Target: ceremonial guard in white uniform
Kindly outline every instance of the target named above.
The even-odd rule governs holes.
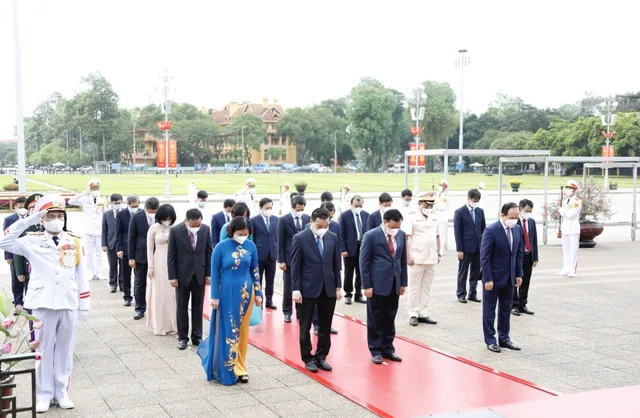
[[[439,247],[439,227],[438,216],[434,210],[436,199],[436,192],[428,192],[419,197],[419,209],[410,209],[405,220],[401,223],[401,228],[406,234],[407,243],[408,283],[408,313],[410,320],[410,325],[417,326],[419,322],[430,324],[434,324],[438,322],[428,317],[428,308],[432,285],[435,273],[435,265],[439,263],[440,258]]]
[[[87,265],[88,275],[92,280],[100,280],[102,253],[101,233],[102,229],[102,217],[104,212],[107,208],[107,203],[105,198],[101,197],[100,192],[100,181],[95,178],[88,181],[88,189],[70,199],[68,204],[82,207],[85,219],[84,226],[84,239],[87,255]]]
[[[56,194],[48,194],[39,199],[34,210],[34,214],[13,224],[0,239],[0,248],[26,257],[30,261],[31,271],[24,307],[31,310],[33,314],[44,325],[35,331],[36,340],[40,343],[37,350],[43,358],[35,363],[36,379],[36,412],[44,412],[48,410],[52,400],[55,400],[60,408],[70,409],[75,406],[69,398],[67,391],[72,370],[74,349],[78,320],[83,318],[90,310],[90,291],[85,269],[82,245],[78,237],[70,233],[63,231],[65,202],[61,196]],[[41,222],[44,226],[44,232],[33,232],[19,239],[25,229]]]
[[[437,200],[436,209],[438,220],[440,239],[440,249],[439,254],[443,255],[447,247],[447,243],[449,219],[449,204],[450,202],[448,194],[448,184],[443,178],[439,184],[440,188]]]
[[[245,203],[248,207],[250,211],[252,216],[258,213],[259,206],[255,196],[256,190],[256,178],[248,178],[245,183],[245,187],[237,192],[235,196],[236,203],[240,202]]]
[[[351,200],[353,196],[351,192],[351,190],[350,185],[346,184],[345,184],[341,192],[340,205],[339,204],[340,212],[346,211],[351,209]]]
[[[478,187],[477,187],[479,191],[481,196],[478,206],[484,210],[486,210],[488,203],[488,198],[487,193],[485,190],[485,183],[481,181],[481,182],[478,183]]]
[[[579,239],[581,230],[580,223],[580,216],[582,208],[582,201],[577,195],[579,187],[577,182],[573,180],[569,180],[564,190],[564,196],[560,210],[561,220],[561,226],[560,230],[562,237],[563,261],[563,269],[556,275],[573,277],[576,273],[578,262]]]
[[[280,216],[281,216],[290,212],[291,202],[290,184],[286,183],[285,182],[281,189],[280,199],[279,204],[280,202]]]

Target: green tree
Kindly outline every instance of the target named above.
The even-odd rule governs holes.
[[[245,156],[248,166],[252,165],[251,156],[251,149],[260,150],[261,146],[265,144],[267,129],[265,124],[260,117],[249,113],[243,113],[233,117],[231,124],[227,126],[226,131],[230,142],[237,146],[242,146],[242,139],[244,135],[244,146]]]
[[[191,120],[186,119],[176,122],[172,130],[172,134],[178,141],[178,149],[183,153],[190,156],[195,164],[206,163],[210,161],[213,155],[211,149],[215,144],[220,135],[220,129],[213,119],[209,118],[199,117]]]

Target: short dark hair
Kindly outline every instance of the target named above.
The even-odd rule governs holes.
[[[297,205],[301,205],[306,206],[307,203],[305,198],[299,194],[297,195],[291,199],[291,205],[292,209],[295,209]]]
[[[364,199],[359,195],[356,195],[351,198],[350,204],[353,204],[355,200],[356,201],[360,201],[363,202]]]
[[[241,216],[237,216],[232,219],[226,229],[228,238],[233,238],[235,231],[248,229],[251,236],[252,231],[251,224],[248,218]]]
[[[469,190],[467,195],[468,199],[481,199],[481,194],[479,190],[475,188]]]
[[[233,206],[231,214],[234,218],[239,216],[240,217],[245,216],[245,212],[247,218],[250,217],[250,211],[247,205],[243,202],[238,202]]]
[[[118,201],[122,201],[123,198],[121,194],[115,193],[110,196],[110,201],[113,202]]]
[[[22,196],[18,197],[17,197],[14,202],[16,204],[25,204],[27,199],[26,197]]]
[[[291,200],[295,197],[299,195],[299,193],[297,192],[294,192],[290,193],[290,198]]]
[[[145,202],[145,208],[152,209],[158,209],[158,208],[160,205],[159,200],[155,197],[149,197]]]
[[[320,198],[322,202],[323,201],[329,201],[329,202],[333,201],[333,196],[331,192],[327,191],[326,191],[322,193]]]
[[[155,215],[155,222],[160,223],[167,219],[171,219],[171,226],[176,222],[177,218],[176,212],[172,205],[168,204],[162,204],[158,209]]]
[[[379,197],[379,202],[380,204],[388,202],[393,202],[393,200],[389,193],[385,192],[383,192]]]
[[[200,190],[199,192],[198,190],[197,197],[199,199],[203,199],[208,198],[208,193],[204,190]]]
[[[524,208],[528,206],[532,208],[534,207],[534,205],[532,201],[528,199],[522,199],[519,203],[519,207],[522,208]]]
[[[190,209],[186,212],[186,216],[185,216],[187,220],[201,220],[202,218],[202,214],[200,210],[198,209],[192,208],[194,209]]]
[[[320,207],[325,209],[329,212],[335,212],[335,205],[331,202],[324,202],[326,203],[322,203]]]
[[[318,219],[325,220],[326,220],[330,218],[329,211],[326,209],[321,207],[314,210],[311,215],[311,220],[314,221]]]
[[[412,197],[413,195],[411,190],[409,189],[404,189],[401,193],[401,197]]]
[[[261,208],[265,205],[269,203],[273,203],[272,199],[271,199],[267,197],[263,197],[259,202],[259,207]]]
[[[223,203],[223,208],[227,208],[232,207],[236,204],[236,201],[233,199],[225,199]]]
[[[506,216],[511,209],[516,208],[517,210],[518,206],[515,202],[509,202],[507,203],[506,203],[502,206],[501,213]]]
[[[136,195],[129,195],[127,198],[127,205],[129,205],[129,207],[132,203],[137,202],[139,203],[139,197]]]
[[[383,220],[388,222],[389,221],[402,222],[403,218],[403,217],[400,211],[396,209],[388,209],[384,214]]]

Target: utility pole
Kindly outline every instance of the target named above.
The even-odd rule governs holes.
[[[81,164],[83,164],[83,140],[82,129],[83,128],[79,127],[79,132],[80,146],[80,150]]]
[[[171,194],[170,180],[169,171],[169,134],[168,130],[165,130],[165,161],[166,167],[165,180],[165,184],[164,197],[169,198]],[[164,104],[165,122],[169,121],[168,120],[168,116],[170,111],[170,107],[168,99],[169,89],[169,83],[171,78],[165,70],[165,73],[162,77],[164,100]]]
[[[425,111],[425,107],[420,106],[422,100],[426,105],[427,97],[423,84],[418,84],[414,90],[415,98],[415,107],[410,109],[412,120],[416,123],[415,129],[411,128],[414,134],[415,146],[415,150],[419,151],[420,131],[421,133],[420,124],[420,120],[424,120]],[[415,155],[414,188],[413,193],[417,196],[419,196],[419,156]],[[405,167],[406,171],[411,167]]]
[[[23,193],[26,192],[26,162],[24,128],[23,102],[22,81],[21,58],[21,49],[19,23],[18,0],[13,0],[12,6],[13,12],[14,46],[15,85],[16,113],[17,141],[18,163],[18,177],[19,191]]]
[[[334,131],[334,173],[337,174],[337,131],[338,130]]]
[[[244,167],[245,161],[245,155],[244,136],[244,132],[245,126],[241,127],[241,139],[242,157],[242,167]]]
[[[456,67],[460,68],[460,112],[459,119],[460,117],[459,138],[459,150],[462,151],[463,149],[464,133],[463,135],[464,127],[464,115],[463,92],[464,68],[469,65],[470,61],[469,55],[466,49],[462,49],[458,51],[458,55],[455,63]],[[461,156],[460,154],[458,162],[459,167],[461,167],[463,160],[462,154]]]

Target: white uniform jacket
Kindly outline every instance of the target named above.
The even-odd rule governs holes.
[[[440,192],[438,196],[438,200],[435,208],[437,212],[438,216],[438,222],[444,223],[448,223],[449,217],[448,218],[449,197],[447,192]]]
[[[575,196],[570,197],[564,197],[562,203],[560,210],[560,212],[562,219],[561,232],[568,235],[573,234],[580,234],[581,229],[580,226],[580,217],[582,206],[582,200]]]
[[[438,264],[438,253],[437,238],[439,234],[438,217],[435,213],[430,214],[426,219],[422,213],[412,209],[408,214],[407,218],[401,223],[401,228],[410,238],[409,250],[411,258],[415,264]]]
[[[102,221],[102,217],[107,207],[105,198],[100,196],[95,199],[91,196],[85,192],[78,194],[69,200],[68,204],[82,207],[85,219],[84,226],[84,231],[85,235],[101,236]]]

